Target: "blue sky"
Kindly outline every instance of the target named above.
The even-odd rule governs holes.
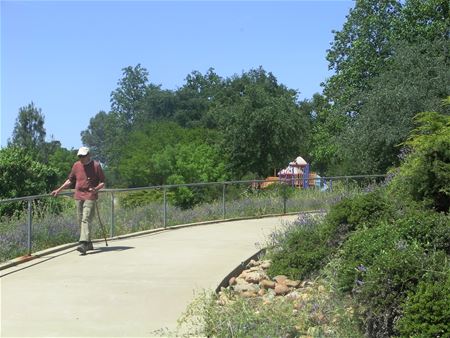
[[[1,99],[0,133],[1,147],[5,146],[12,133],[19,109],[33,102],[44,114],[47,139],[59,140],[65,148],[78,148],[81,144],[80,132],[88,127],[90,119],[101,110],[110,111],[110,93],[116,88],[124,67],[140,64],[149,71],[149,82],[174,90],[182,86],[187,75],[195,70],[205,73],[211,66],[220,77],[229,77],[260,66],[273,73],[280,83],[300,92],[300,99],[309,98],[316,92],[321,92],[320,83],[330,76],[326,59],[326,51],[333,40],[332,30],[340,30],[354,2],[341,0],[315,1],[106,1],[15,1],[1,0]]]

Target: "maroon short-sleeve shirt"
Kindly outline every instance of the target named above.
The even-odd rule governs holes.
[[[98,194],[95,192],[89,190],[96,187],[99,183],[104,182],[105,178],[101,167],[99,163],[92,161],[84,166],[79,160],[73,166],[68,178],[72,183],[75,183],[75,191],[74,198],[77,200],[94,200],[98,199]]]

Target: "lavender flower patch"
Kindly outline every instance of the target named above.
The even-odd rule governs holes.
[[[2,220],[1,230],[0,235],[0,262],[3,262],[12,258],[24,255],[27,253],[28,231],[26,222],[17,221],[13,223],[5,224],[3,218]]]

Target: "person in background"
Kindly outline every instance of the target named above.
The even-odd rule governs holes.
[[[63,190],[71,187],[75,187],[74,199],[76,200],[78,222],[80,226],[80,232],[79,245],[76,249],[84,256],[88,250],[94,250],[91,238],[91,227],[94,217],[98,195],[98,191],[105,187],[105,176],[99,163],[91,159],[90,150],[86,147],[80,147],[77,153],[79,160],[73,164],[72,169],[66,181],[57,189],[50,193],[55,197]]]

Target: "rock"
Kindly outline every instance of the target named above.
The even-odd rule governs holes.
[[[240,293],[240,296],[246,298],[251,298],[256,297],[257,293],[250,291],[247,291]]]
[[[264,279],[260,281],[259,284],[262,288],[269,289],[274,289],[276,283],[272,281],[265,279]]]
[[[234,285],[238,282],[236,282],[236,277],[231,277],[228,284],[230,286]]]
[[[262,262],[256,261],[252,259],[247,265],[247,267],[255,267],[260,265],[261,263]]]
[[[300,281],[297,280],[295,281],[288,279],[287,278],[284,282],[285,285],[289,287],[296,288],[298,288],[300,284]]]
[[[251,267],[247,270],[251,272],[258,271],[262,271],[262,269],[258,266],[253,266],[255,267]]]
[[[281,284],[277,283],[274,290],[276,295],[284,295],[290,292],[290,288],[283,284]]]
[[[266,261],[262,261],[260,265],[261,268],[264,269],[268,269],[271,265],[271,261],[269,260],[264,260]]]
[[[232,287],[235,292],[242,293],[248,291],[253,292],[256,294],[260,289],[258,285],[254,284],[244,283],[246,284],[237,284]]]
[[[260,281],[268,278],[268,277],[264,272],[260,271],[252,271],[254,272],[247,273],[245,277],[245,281],[249,283],[253,283],[256,284],[260,282]]]
[[[285,284],[283,283],[287,280],[287,276],[281,275],[277,275],[279,276],[276,276],[272,279],[276,281],[276,283],[281,284]]]
[[[258,293],[258,296],[264,296],[266,294],[266,290],[263,288],[262,288],[258,291],[257,295]]]
[[[240,276],[235,279],[236,283],[234,284],[247,284],[247,283],[243,277]]]

